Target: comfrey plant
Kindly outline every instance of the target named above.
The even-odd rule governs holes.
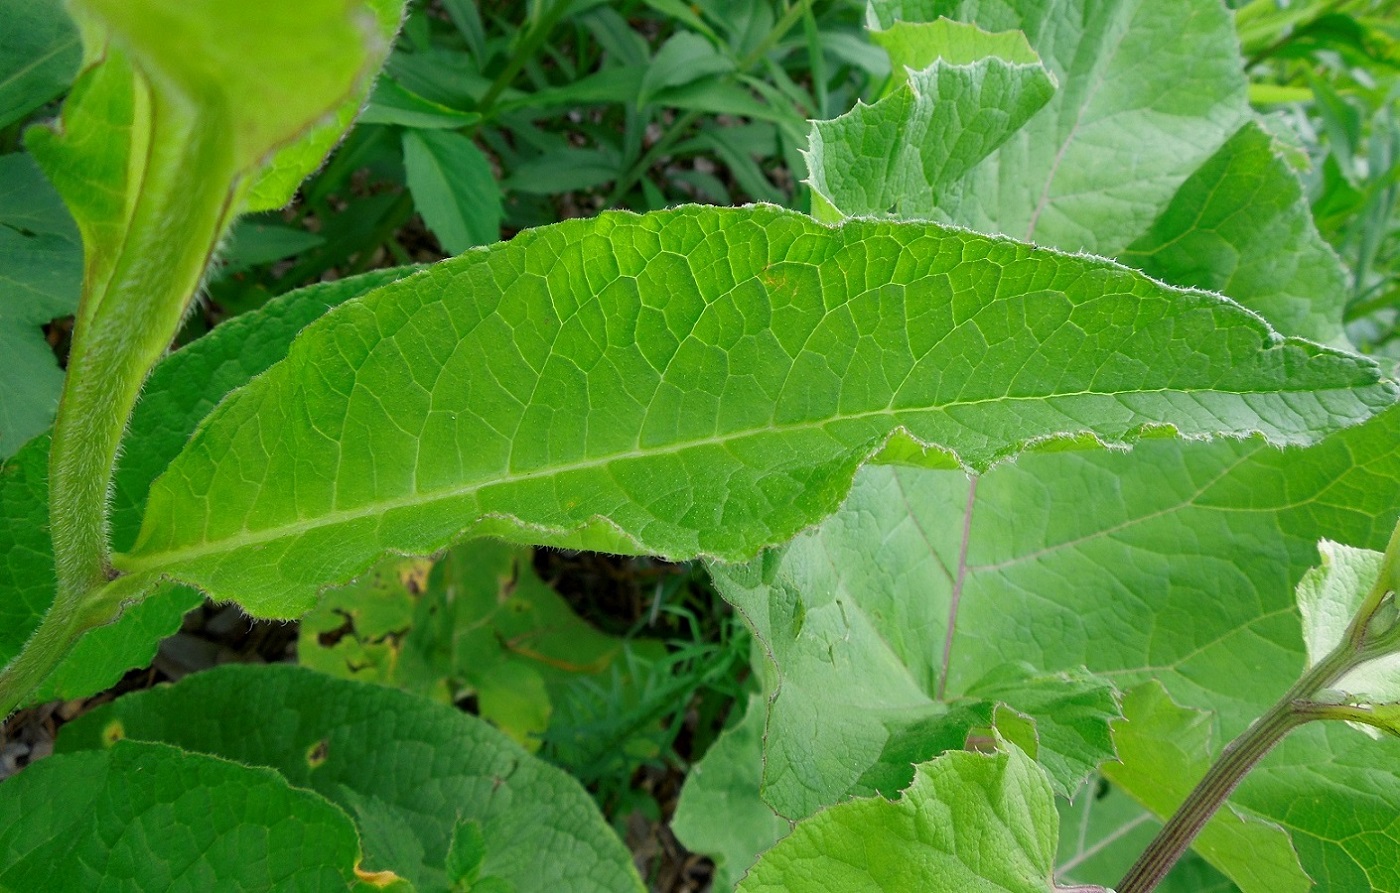
[[[291,293],[163,359],[217,244],[238,213],[281,206],[352,122],[399,23],[394,0],[269,3],[74,0],[86,61],[56,124],[29,132],[27,145],[76,218],[85,249],[83,294],[54,430],[24,445],[0,471],[2,713],[45,698],[93,693],[151,657],[156,640],[205,595],[267,618],[296,618],[385,555],[429,555],[474,538],[703,561],[753,634],[762,690],[690,777],[676,831],[741,890],[1099,890],[1095,857],[1153,815],[1170,819],[1116,889],[1152,891],[1189,845],[1243,891],[1399,889],[1396,750],[1347,726],[1397,730],[1396,544],[1378,555],[1400,506],[1397,389],[1376,364],[1345,349],[1337,261],[1315,232],[1294,175],[1248,110],[1228,13],[1215,1],[872,3],[872,34],[895,64],[883,99],[813,128],[808,159],[818,219],[768,206],[616,213],[539,228],[420,271],[388,270]],[[288,667],[238,667],[117,700],[66,727],[55,755],[0,786],[0,886],[15,889],[205,889],[640,890],[630,858],[578,784],[479,720],[417,696]]]

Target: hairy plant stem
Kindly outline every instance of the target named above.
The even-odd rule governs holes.
[[[1316,702],[1316,696],[1358,665],[1396,648],[1397,628],[1375,629],[1373,624],[1382,607],[1393,598],[1400,580],[1400,525],[1396,526],[1386,551],[1378,577],[1338,646],[1310,669],[1271,708],[1229,744],[1117,886],[1117,893],[1150,893],[1162,881],[1207,822],[1251,770],[1293,729],[1315,720],[1347,720],[1374,723],[1375,717],[1361,707]]]
[[[228,185],[236,180],[228,147],[194,115],[150,92],[138,80],[138,104],[148,103],[149,113],[135,122],[149,127],[143,142],[146,152],[126,187],[135,197],[116,243],[92,245],[86,232],[84,281],[64,387],[53,431],[49,463],[49,514],[56,578],[55,598],[23,650],[0,673],[0,717],[4,717],[33,693],[86,631],[114,620],[121,608],[103,596],[116,575],[110,564],[108,497],[122,438],[147,374],[173,341],[219,239],[232,219],[236,195]],[[40,147],[55,165],[73,164],[61,145]]]
[[[18,655],[0,671],[0,723],[17,708],[45,681],[85,632],[113,621],[119,616],[126,598],[139,595],[128,584],[132,578],[121,578],[86,594],[75,610],[49,610]]]

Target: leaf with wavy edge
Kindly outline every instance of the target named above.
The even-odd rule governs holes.
[[[1243,123],[1249,113],[1236,36],[1228,11],[1216,0],[875,0],[870,5],[874,19],[883,27],[947,16],[992,32],[1021,31],[1060,86],[1054,96],[994,153],[941,194],[937,217],[984,232],[998,232],[1044,244],[1108,255],[1116,254],[1148,229],[1183,181]]]
[[[1038,765],[1012,745],[1007,751],[993,755],[954,751],[917,767],[914,782],[897,801],[874,798],[846,802],[798,823],[792,834],[764,853],[738,886],[738,893],[892,893],[917,890],[926,893],[1052,893],[1051,877],[1059,822],[1049,785]]]
[[[344,306],[304,331],[285,361],[219,406],[153,488],[140,539],[115,564],[126,574],[179,579],[266,617],[304,612],[320,587],[352,577],[385,551],[427,554],[473,533],[552,545],[738,559],[788,537],[837,508],[857,467],[871,458],[982,469],[1032,446],[1130,442],[1148,433],[1259,435],[1277,443],[1304,442],[1391,405],[1396,392],[1369,360],[1277,336],[1261,319],[1216,296],[1166,287],[1114,264],[929,225],[853,221],[832,229],[776,208],[725,209],[693,207],[640,216],[618,213],[528,231],[512,242],[467,254]]]
[[[1185,707],[1211,711],[1215,746],[1231,739],[1278,698],[1303,670],[1306,655],[1292,588],[1317,559],[1316,542],[1322,536],[1373,549],[1386,544],[1400,500],[1400,408],[1333,436],[1310,448],[1279,451],[1252,443],[1142,443],[1127,455],[1084,452],[1028,456],[979,477],[974,487],[963,475],[915,469],[863,469],[842,512],[747,571],[808,594],[805,625],[814,624],[814,600],[860,587],[877,590],[889,606],[880,627],[897,649],[906,629],[931,627],[925,637],[957,629],[949,650],[912,653],[929,676],[946,675],[954,692],[1005,660],[1026,660],[1046,672],[1084,666],[1126,688],[1155,678]],[[1231,799],[1289,832],[1301,864],[1323,892],[1400,891],[1396,816],[1400,811],[1400,741],[1371,741],[1338,723],[1298,729],[1251,773]],[[834,706],[798,734],[796,744],[846,759],[845,771],[864,772],[874,762],[836,734],[870,718]],[[773,584],[766,621],[773,629],[790,628],[798,611],[787,591]],[[824,667],[827,679],[809,672],[801,685],[812,690],[845,681],[840,668]],[[1212,858],[1242,858],[1256,875],[1264,865],[1249,852],[1215,850]],[[1252,890],[1289,889],[1285,875]],[[794,735],[784,745],[770,727],[768,747],[793,747]]]
[[[932,216],[946,187],[963,176],[1005,141],[1054,95],[1054,80],[1018,31],[991,35],[972,25],[941,20],[924,24],[897,23],[895,30],[873,32],[871,37],[889,46],[899,88],[870,107],[862,104],[846,114],[830,121],[813,121],[806,156],[817,216],[830,222],[848,216],[893,214],[905,219]],[[911,56],[928,58],[916,69],[905,68]]]

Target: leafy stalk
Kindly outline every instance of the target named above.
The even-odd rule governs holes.
[[[216,177],[189,180],[180,173],[185,169],[208,170],[221,152],[217,142],[199,132],[190,119],[178,141],[153,140],[153,148],[169,157],[153,157],[145,173],[130,231],[108,281],[86,291],[75,330],[66,386],[57,414],[50,463],[50,512],[58,581],[55,612],[65,612],[114,575],[109,565],[107,496],[121,438],[144,379],[174,337],[219,238],[233,217],[232,197]]]
[[[173,339],[214,251],[237,212],[281,205],[349,124],[398,24],[400,6],[393,0],[319,0],[291,10],[269,3],[232,6],[207,0],[174,6],[160,0],[73,0],[69,7],[84,35],[86,67],[74,85],[57,126],[29,131],[28,147],[66,201],[84,238],[84,279],[65,384],[53,433],[49,465],[49,515],[56,574],[56,592],[45,617],[21,653],[0,674],[0,715],[7,715],[47,676],[85,631],[114,620],[124,599],[140,597],[140,584],[117,581],[110,559],[108,498],[122,438],[146,376]]]
[[[7,715],[55,667],[82,633],[113,620],[121,603],[96,594],[117,575],[110,565],[108,497],[122,436],[148,372],[173,340],[218,241],[234,217],[237,195],[227,187],[234,176],[228,144],[201,126],[200,119],[169,107],[171,98],[152,91],[143,100],[151,104],[150,119],[158,122],[147,136],[150,151],[139,174],[125,237],[110,260],[90,250],[65,384],[53,432],[50,460],[50,523],[57,579],[54,602],[24,650],[0,674],[0,715]],[[42,135],[33,144],[56,165],[59,148]],[[211,176],[189,177],[188,171],[212,172]]]
[[[1390,620],[1381,610],[1393,602],[1400,577],[1400,525],[1396,525],[1376,580],[1338,647],[1308,670],[1273,707],[1230,743],[1117,886],[1118,893],[1150,893],[1162,881],[1207,822],[1251,770],[1294,729],[1314,720],[1355,721],[1378,725],[1384,720],[1372,710],[1360,707],[1322,703],[1316,699],[1326,689],[1360,665],[1396,649],[1400,625],[1379,623]]]

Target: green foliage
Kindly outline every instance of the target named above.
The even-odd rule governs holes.
[[[1394,223],[1400,210],[1400,33],[1400,6],[1392,0],[1349,0],[1337,3],[1306,2],[1281,7],[1266,0],[1257,0],[1238,11],[1242,43],[1249,60],[1251,99],[1276,122],[1276,128],[1299,145],[1306,191],[1324,237],[1343,257],[1346,273],[1345,305],[1349,336],[1364,350],[1395,357],[1400,347],[1396,339],[1397,308],[1400,304],[1400,268],[1395,261],[1400,230]]]
[[[1345,640],[1354,635],[1352,619],[1367,601],[1377,578],[1386,571],[1382,553],[1322,541],[1319,546],[1323,564],[1306,573],[1298,586],[1297,594],[1309,664],[1316,665]],[[1383,731],[1400,735],[1396,706],[1400,699],[1400,657],[1384,650],[1332,682],[1329,700],[1359,709],[1357,716],[1372,716],[1373,722],[1352,722],[1353,726],[1375,737]],[[1384,643],[1395,636],[1397,614],[1393,592],[1372,622],[1365,627],[1366,636]]]
[[[896,22],[893,28],[871,35],[889,49],[901,88],[872,106],[860,106],[836,120],[814,122],[807,157],[818,215],[831,219],[850,216],[891,214],[904,219],[932,216],[971,169],[1021,128],[1054,95],[1056,83],[1019,31],[990,34],[970,25],[942,19],[931,23]]]
[[[457,547],[437,562],[392,558],[349,586],[326,593],[300,624],[299,662],[333,675],[384,683],[450,703],[475,696],[479,713],[532,752],[538,749],[549,726],[555,700],[568,697],[573,684],[602,677],[633,660],[660,660],[666,651],[659,642],[633,642],[601,633],[574,614],[566,602],[533,571],[531,549],[482,540]]]
[[[1374,548],[1383,542],[1400,500],[1391,441],[1397,419],[1389,414],[1309,450],[1280,454],[1239,444],[1141,444],[1125,457],[1065,453],[1026,457],[973,479],[938,471],[866,469],[836,517],[744,569],[715,567],[722,590],[740,609],[773,666],[759,796],[778,809],[805,814],[848,797],[846,780],[877,770],[905,710],[950,696],[996,665],[1027,660],[1041,672],[1091,670],[1124,689],[1157,678],[1174,699],[1209,712],[1216,748],[1264,710],[1303,666],[1303,647],[1291,593],[1324,536]],[[1115,36],[1123,48],[1097,61],[1090,41],[1028,27],[1029,42],[1060,83],[1056,99],[965,177],[980,205],[972,210],[946,187],[938,208],[902,207],[898,212],[1020,234],[1026,219],[1019,183],[1040,183],[1028,158],[1056,157],[1055,175],[1076,177],[1073,196],[1036,236],[1068,250],[1121,245],[1123,259],[1177,283],[1223,289],[1282,328],[1335,341],[1344,285],[1335,260],[1318,238],[1293,175],[1257,126],[1244,124],[1238,74],[1227,74],[1194,95],[1157,86],[1171,62],[1100,81],[1103,73],[1137,65],[1154,52],[1199,58],[1185,48],[1209,22],[1223,41],[1217,13],[1183,4],[1146,9]],[[1397,791],[1394,776],[1360,778],[1359,765],[1383,765],[1386,756],[1348,744],[1339,730],[1306,729],[1247,779],[1235,802],[1287,827],[1298,856],[1267,824],[1244,827],[1258,843],[1202,843],[1202,851],[1250,891],[1305,888],[1298,861],[1322,889],[1391,888],[1390,857],[1353,841],[1376,834],[1394,852],[1387,807],[1373,808],[1378,793],[1390,803]],[[1154,102],[1203,102],[1214,94],[1225,127],[1195,143],[1197,170],[1153,168],[1155,125],[1117,126]],[[1162,792],[1163,759],[1121,744],[1110,773],[1147,805],[1168,813],[1185,790]],[[867,157],[903,158],[904,137],[889,129],[844,134]],[[1154,189],[1133,192],[1151,210],[1137,217],[1094,182],[1129,183],[1155,169]],[[1052,126],[1072,102],[1089,111],[1086,121],[1114,121],[1114,133],[1080,143],[1082,129]],[[970,19],[991,30],[1016,24],[1006,7],[964,5]],[[851,157],[825,144],[813,180],[845,174],[830,159]],[[1297,799],[1302,776],[1326,779],[1327,798]],[[1171,778],[1188,787],[1208,757],[1198,753]],[[962,743],[916,726],[924,736],[924,755]],[[788,721],[794,700],[823,718]],[[1020,20],[1037,24],[1038,5],[1020,4]],[[1055,211],[1053,177],[1044,209]],[[1209,80],[1208,65],[1191,76]]]
[[[340,807],[358,829],[365,871],[394,871],[423,892],[450,888],[449,863],[464,861],[462,825],[476,825],[484,855],[478,867],[481,877],[493,877],[517,890],[564,889],[610,893],[642,889],[628,854],[602,819],[585,790],[564,772],[538,761],[487,724],[448,707],[384,687],[339,680],[301,668],[230,666],[195,675],[175,686],[135,694],[83,717],[64,733],[64,748],[85,751],[102,747],[118,734],[126,741],[162,742],[191,753],[210,754],[245,766],[268,767],[300,793],[314,792]]]
[[[0,834],[0,885],[12,890],[143,890],[198,891],[222,889],[313,891],[352,887],[359,856],[359,841],[347,814],[322,797],[294,786],[274,772],[160,744],[117,741],[108,749],[55,757],[5,785],[0,801],[4,832]]]
[[[871,2],[872,45],[860,42],[855,6],[841,3],[531,3],[527,10],[332,0],[297,5],[73,0],[86,55],[57,123],[28,129],[23,153],[0,156],[0,278],[13,291],[0,342],[22,359],[0,382],[0,700],[90,695],[152,659],[158,639],[207,594],[263,617],[302,617],[300,667],[229,667],[114,701],[67,726],[56,757],[1,785],[0,887],[92,887],[96,873],[146,887],[641,890],[633,859],[604,820],[663,790],[695,755],[674,828],[689,845],[717,857],[717,890],[1105,889],[1229,739],[1279,708],[1394,731],[1396,632],[1391,557],[1376,559],[1400,505],[1400,411],[1387,368],[1350,349],[1388,350],[1395,174],[1390,66],[1395,36],[1362,2],[1238,12],[1251,85],[1225,8],[1214,0]],[[1400,891],[1396,743],[1318,721],[1297,731],[1246,777],[1162,889]],[[533,571],[539,545],[702,560],[738,617],[697,616],[659,583],[649,613],[690,628],[664,643],[602,633],[589,598],[567,602]],[[64,87],[73,33],[48,5],[11,2],[32,30],[0,41],[28,63],[0,73],[0,150]],[[71,311],[74,331],[58,421],[44,434],[60,378],[50,347]],[[1305,691],[1288,683],[1326,671],[1340,641],[1371,662]],[[809,202],[822,222],[776,206],[663,208],[679,200]],[[1312,105],[1263,120],[1247,104],[1303,91]],[[736,622],[752,634],[754,679],[737,679]],[[713,692],[749,700],[723,735]],[[178,333],[202,281],[214,302]],[[319,168],[363,105],[362,126]],[[414,273],[442,249],[462,256]]]
[[[1122,261],[1165,281],[1218,291],[1251,307],[1283,329],[1325,343],[1346,344],[1341,325],[1346,283],[1336,257],[1316,231],[1296,177],[1274,148],[1270,137],[1259,125],[1245,124],[1183,184],[1150,229],[1121,254]]]
[[[689,849],[710,854],[716,863],[714,885],[717,890],[732,890],[759,855],[789,833],[792,824],[777,814],[759,795],[763,771],[764,699],[756,694],[749,696],[742,718],[718,738],[700,762],[693,766],[681,794],[672,823],[672,831]]]
[[[0,130],[24,119],[29,113],[61,94],[68,85],[78,65],[81,51],[77,31],[71,21],[54,0],[5,0],[0,6],[0,15],[8,25],[0,36]]]
[[[270,303],[256,318],[233,320],[186,348],[163,359],[151,374],[144,400],[137,406],[114,479],[112,513],[114,541],[120,544],[135,539],[151,480],[165,467],[214,404],[280,359],[301,328],[334,306],[369,289],[407,275],[407,270],[389,270],[299,290]],[[0,531],[9,545],[7,561],[0,565],[0,587],[6,592],[4,625],[0,629],[0,660],[13,659],[54,599],[53,555],[46,528],[48,492],[48,436],[35,438],[0,468]],[[74,698],[89,695],[113,684],[126,670],[149,664],[159,638],[177,631],[182,615],[200,602],[202,595],[188,588],[165,588],[126,610],[115,624],[92,630],[79,641],[71,658],[57,669],[35,698]]]
[[[1043,893],[1054,855],[1058,821],[1050,788],[1034,762],[1014,747],[996,755],[949,753],[916,767],[914,781],[895,803],[879,798],[851,801],[825,811],[798,825],[794,832],[763,855],[737,888],[742,893],[803,893],[821,891],[923,890],[932,893]]]
[[[980,469],[1040,442],[1130,442],[1146,432],[1261,434],[1277,443],[1306,442],[1322,430],[1359,421],[1394,400],[1394,389],[1364,360],[1275,336],[1256,318],[1212,296],[1170,289],[1111,264],[929,226],[853,222],[832,230],[777,209],[689,209],[642,217],[608,216],[533,230],[506,244],[466,255],[367,296],[305,329],[285,360],[214,411],[152,490],[140,538],[115,564],[139,580],[178,579],[263,616],[296,616],[309,608],[319,587],[355,576],[385,550],[424,555],[468,535],[687,558],[702,554],[738,559],[786,538],[839,506],[855,469],[872,456]]]
[[[42,330],[42,325],[76,311],[81,275],[81,248],[76,228],[58,196],[29,157],[21,154],[0,155],[0,258],[0,285],[7,295],[0,313],[0,350],[8,359],[0,376],[0,460],[13,454],[26,440],[44,431],[52,419],[63,377]]]
[[[1100,781],[1087,786],[1072,802],[1059,800],[1061,836],[1055,871],[1056,883],[1067,886],[1086,884],[1088,878],[1119,878],[1129,868],[1135,856],[1148,846],[1160,826],[1158,821],[1119,789]],[[1237,886],[1194,853],[1188,853],[1157,889],[1162,893],[1237,893]]]
[[[1104,775],[1126,790],[1156,815],[1169,815],[1188,793],[1191,782],[1205,773],[1217,748],[1212,744],[1211,716],[1203,711],[1184,709],[1174,704],[1160,683],[1148,682],[1126,693],[1123,706],[1125,719],[1115,733],[1119,762],[1104,764]],[[1298,863],[1298,858],[1284,829],[1239,806],[1230,806],[1215,815],[1198,837],[1194,848],[1230,876],[1242,890],[1308,891],[1313,883]]]

